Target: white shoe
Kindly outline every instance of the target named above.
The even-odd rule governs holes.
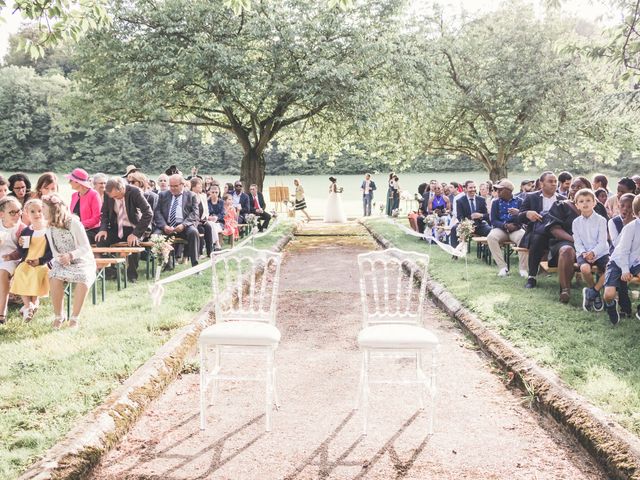
[[[526,270],[520,270],[519,273],[522,278],[528,278],[528,271]]]
[[[507,268],[505,267],[498,272],[498,276],[501,277],[505,277],[507,276],[509,272]]]

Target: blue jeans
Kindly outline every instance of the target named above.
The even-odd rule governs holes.
[[[370,194],[363,194],[363,206],[364,216],[371,216],[372,198],[372,193],[368,193]]]

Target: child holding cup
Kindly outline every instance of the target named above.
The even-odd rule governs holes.
[[[42,200],[32,199],[25,203],[24,209],[32,223],[22,231],[19,240],[19,251],[21,262],[16,268],[10,292],[16,295],[20,295],[24,304],[20,311],[25,322],[29,322],[35,314],[39,306],[39,297],[45,296],[49,294],[48,263],[53,257],[46,237],[46,230],[47,224],[44,217]]]

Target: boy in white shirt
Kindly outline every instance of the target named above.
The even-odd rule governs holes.
[[[572,229],[577,262],[583,278],[587,286],[583,290],[583,307],[585,311],[601,311],[604,307],[600,292],[605,280],[604,275],[609,259],[609,253],[607,219],[593,211],[597,201],[593,191],[589,189],[581,189],[575,195],[574,202],[581,215],[573,221]],[[601,277],[596,282],[592,273],[592,268],[595,264]]]
[[[617,325],[620,319],[620,314],[618,311],[618,302],[615,298],[617,290],[621,287],[622,283],[627,283],[635,276],[640,275],[640,195],[635,197],[632,205],[633,213],[636,219],[624,226],[621,233],[616,247],[611,256],[611,260],[607,267],[604,296],[605,308],[613,325]],[[640,309],[635,315],[640,321]],[[632,312],[623,312],[629,315]]]

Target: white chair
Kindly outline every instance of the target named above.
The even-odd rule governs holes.
[[[424,408],[424,397],[428,389],[431,399],[428,429],[429,434],[433,433],[434,404],[436,391],[436,356],[439,346],[438,338],[423,326],[423,313],[426,288],[426,278],[429,259],[428,255],[402,251],[398,249],[387,249],[358,255],[361,297],[363,312],[363,329],[359,332],[357,341],[362,354],[362,362],[357,404],[356,409],[363,409],[363,434],[367,435],[368,423],[368,400],[371,384],[389,383],[400,384],[421,384],[420,409]],[[372,357],[409,357],[415,359],[416,378],[405,380],[397,379],[371,380],[369,371]],[[426,375],[423,363],[423,352],[431,352],[430,373]],[[418,271],[422,274],[422,282],[417,277]]]
[[[266,431],[271,431],[271,415],[274,402],[278,408],[276,385],[275,351],[279,343],[281,335],[276,326],[276,305],[282,254],[250,247],[244,247],[213,256],[212,284],[215,307],[215,323],[202,331],[199,338],[201,366],[200,371],[200,428],[204,431],[206,424],[207,390],[213,385],[212,399],[217,390],[218,382],[226,380],[239,381],[257,381],[266,383]],[[223,357],[232,354],[264,356],[264,375],[250,376],[224,375],[221,372],[221,362]],[[210,354],[213,354],[213,365],[210,369]],[[220,290],[226,286],[226,295]]]

